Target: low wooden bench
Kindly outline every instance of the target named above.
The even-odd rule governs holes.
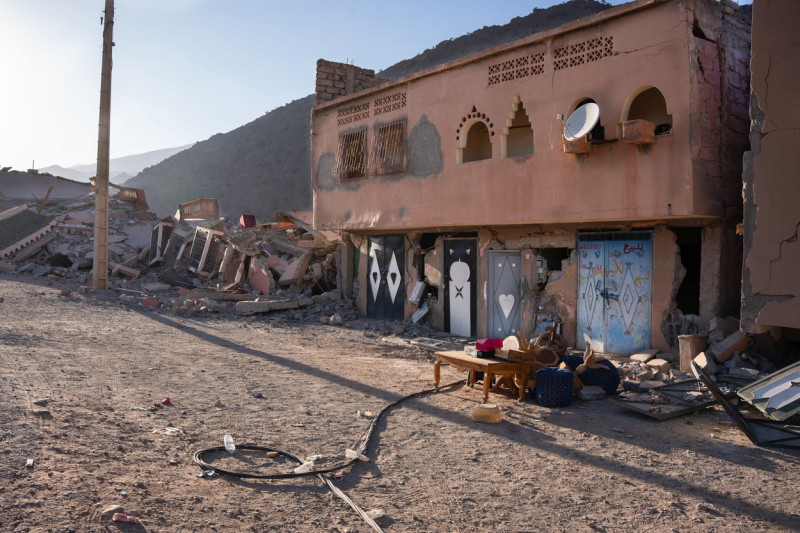
[[[474,383],[475,372],[484,372],[483,384],[484,402],[488,401],[488,395],[490,391],[502,386],[508,387],[513,393],[517,392],[520,401],[524,398],[527,381],[527,365],[498,358],[479,358],[471,356],[462,351],[443,351],[435,353],[436,361],[434,365],[434,377],[435,385],[438,389],[440,381],[441,363],[448,364],[459,370],[470,371],[469,384]],[[501,377],[496,386],[492,388],[491,384],[493,375]]]

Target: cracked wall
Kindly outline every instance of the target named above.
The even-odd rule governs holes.
[[[744,260],[742,283],[742,327],[747,331],[761,331],[774,327],[800,329],[800,263],[800,243],[798,237],[800,218],[797,202],[800,186],[800,109],[797,105],[797,95],[800,88],[800,71],[797,67],[797,59],[800,55],[800,41],[796,36],[796,24],[800,16],[800,4],[790,0],[764,0],[754,3],[751,60],[751,153],[745,158],[744,185],[744,222],[743,226]]]

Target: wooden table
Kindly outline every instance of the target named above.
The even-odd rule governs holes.
[[[488,401],[488,395],[490,391],[492,376],[500,376],[501,380],[492,390],[504,385],[509,387],[512,391],[518,389],[519,400],[523,400],[527,382],[527,368],[525,364],[497,358],[479,358],[468,355],[462,351],[444,351],[435,353],[436,361],[434,365],[434,374],[435,386],[439,388],[441,363],[446,363],[457,369],[470,372],[469,384],[474,383],[474,372],[484,372],[483,384],[484,402]],[[514,383],[514,378],[517,378],[517,384]]]

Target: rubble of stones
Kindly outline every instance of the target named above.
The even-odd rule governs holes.
[[[112,195],[109,199],[108,258],[109,274],[106,294],[91,290],[94,247],[94,193],[81,198],[49,202],[41,214],[53,217],[57,223],[51,241],[23,260],[6,259],[3,263],[6,272],[48,278],[48,285],[60,287],[65,295],[73,291],[107,297],[111,295],[122,304],[181,316],[231,318],[259,314],[272,324],[315,323],[356,327],[374,335],[404,335],[408,337],[430,337],[438,335],[428,324],[390,323],[365,319],[358,314],[350,300],[341,298],[336,286],[338,243],[329,241],[292,224],[264,224],[244,229],[239,223],[224,219],[212,221],[159,219],[157,215]],[[158,260],[150,265],[154,228],[165,223],[188,236],[188,242],[171,267]],[[197,228],[211,228],[215,239],[215,254],[209,258],[200,273],[191,268],[192,234]]]
[[[739,331],[739,321],[732,317],[711,319],[707,332],[700,332],[697,336],[704,351],[687,359],[694,361],[705,370],[724,392],[731,394],[739,388],[764,377],[775,371],[780,365],[779,361],[765,357],[753,337]],[[680,362],[671,354],[663,354],[656,350],[649,350],[633,355],[629,358],[619,358],[611,361],[617,368],[622,379],[622,397],[638,401],[646,401],[655,399],[650,390],[671,383],[695,379],[691,372],[679,370]],[[698,403],[710,397],[710,394],[706,393],[695,398]]]

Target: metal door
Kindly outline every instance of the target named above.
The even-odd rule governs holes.
[[[369,256],[367,312],[368,317],[387,320],[404,320],[405,285],[403,277],[404,257],[404,235],[389,235],[369,238]]]
[[[503,338],[515,334],[520,329],[521,303],[522,298],[521,285],[522,260],[519,251],[487,251],[487,262],[487,333],[488,337]]]
[[[580,234],[578,238],[579,268],[579,280],[577,306],[577,345],[590,339],[592,349],[602,353],[628,355],[649,348],[651,339],[652,255],[652,232],[634,232],[630,233],[608,233]]]
[[[451,333],[469,337],[473,336],[475,329],[476,305],[476,251],[477,241],[473,239],[459,239],[457,240],[445,240],[444,245],[445,258],[444,263],[444,269],[447,282],[445,286],[445,329]]]

